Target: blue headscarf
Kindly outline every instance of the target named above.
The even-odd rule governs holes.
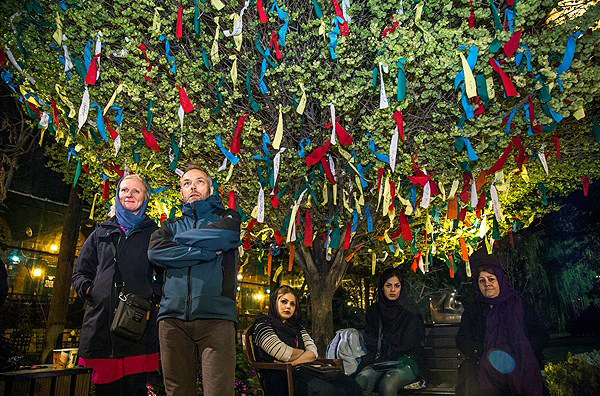
[[[127,237],[142,221],[145,215],[145,212],[150,199],[146,198],[140,207],[138,213],[136,214],[124,208],[121,203],[119,199],[119,193],[120,185],[123,179],[121,179],[117,185],[115,202],[116,214],[117,219],[118,223],[125,231]]]

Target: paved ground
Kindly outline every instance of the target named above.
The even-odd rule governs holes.
[[[562,334],[555,334],[551,336],[551,339],[548,347],[544,349],[544,354],[547,362],[557,363],[558,362],[566,359],[568,352],[575,354],[591,351],[595,349],[600,350],[600,337],[596,336],[573,336],[567,333]]]

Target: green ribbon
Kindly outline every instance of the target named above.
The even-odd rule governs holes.
[[[397,77],[398,81],[397,94],[397,98],[398,102],[404,101],[406,97],[406,81],[405,66],[406,58],[402,58],[398,60],[396,65],[398,68],[398,72]]]
[[[499,31],[502,31],[502,25],[497,9],[495,5],[494,0],[490,0],[490,5],[494,23],[495,29]]]
[[[79,75],[81,84],[85,84],[87,70],[83,62],[80,58],[72,57],[71,57],[73,64],[74,64],[78,74]]]
[[[486,79],[484,74],[483,73],[476,75],[476,87],[478,96],[482,99],[484,103],[484,107],[487,109],[489,106],[489,94],[488,92]]]
[[[492,238],[495,240],[500,240],[501,238],[500,234],[499,227],[496,217],[494,215],[493,219],[493,223]]]
[[[600,125],[599,120],[597,116],[593,116],[592,119],[592,131],[595,137],[596,141],[599,141],[600,143]]]
[[[318,19],[322,19],[323,15],[322,9],[321,8],[317,1],[318,0],[312,0],[315,11],[315,13]]]
[[[202,52],[202,57],[204,64],[204,65],[208,72],[209,70],[210,72],[211,64],[207,54],[206,50],[203,47]]]
[[[194,1],[194,25],[195,37],[199,39],[200,33],[200,26],[199,19],[200,15],[199,6],[198,0]]]
[[[252,69],[248,68],[246,78],[246,87],[251,107],[254,112],[258,112],[260,110],[260,106],[254,99],[252,94],[250,82],[251,78],[251,70]]]
[[[221,92],[221,89],[223,85],[224,81],[224,77],[222,77],[217,87],[216,91],[218,103],[217,107],[210,112],[214,115],[219,113],[222,107],[223,103],[223,96]]]
[[[144,142],[143,139],[139,138],[138,138],[136,142],[132,147],[132,156],[135,163],[139,163],[141,159],[140,154],[136,152],[136,149],[141,146]]]
[[[147,130],[150,131],[153,118],[153,107],[154,103],[153,100],[150,100],[148,105],[147,116]]]
[[[496,38],[494,38],[489,47],[489,52],[493,53],[497,53],[502,45],[502,42],[500,41]]]
[[[174,133],[171,133],[170,138],[174,157],[169,166],[169,169],[174,172],[177,167],[177,162],[178,164],[180,150],[176,142],[175,138]]]
[[[544,206],[546,206],[548,205],[547,196],[547,189],[545,185],[541,182],[540,181],[537,185],[537,186],[540,191],[542,195],[541,197],[541,201]]]
[[[335,214],[333,222],[333,229],[331,234],[331,238],[330,242],[329,247],[333,249],[338,249],[340,244],[341,234],[338,223],[338,216],[339,215]]]
[[[75,187],[80,176],[82,168],[82,163],[80,158],[77,163],[77,167],[75,173],[73,183],[73,187]]]
[[[175,206],[173,206],[170,210],[168,217],[168,219],[172,219],[175,218],[177,207]]]
[[[256,33],[255,45],[260,54],[263,56],[272,68],[277,68],[278,66],[279,65],[274,62],[273,62],[270,56],[266,54],[266,53],[261,44],[260,41],[261,36],[259,32]]]

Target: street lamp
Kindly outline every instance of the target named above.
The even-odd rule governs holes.
[[[51,244],[50,249],[51,252],[56,253],[58,250],[58,245],[56,244]]]
[[[42,269],[40,268],[34,268],[32,272],[33,277],[38,277],[36,278],[42,277],[43,273]]]

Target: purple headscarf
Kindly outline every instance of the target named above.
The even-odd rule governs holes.
[[[492,308],[487,317],[483,356],[480,363],[479,378],[481,389],[503,388],[508,386],[510,390],[524,396],[541,396],[543,392],[543,383],[538,362],[528,339],[525,324],[522,298],[511,286],[502,269],[498,265],[487,263],[481,266],[487,268],[496,276],[500,289],[499,295],[494,298],[487,298],[478,290],[477,297],[478,301],[484,304],[489,304]],[[507,370],[500,369],[494,361],[498,359],[510,362],[503,365]],[[510,358],[514,359],[514,367],[510,367],[513,362]],[[477,285],[479,279],[475,279]]]

